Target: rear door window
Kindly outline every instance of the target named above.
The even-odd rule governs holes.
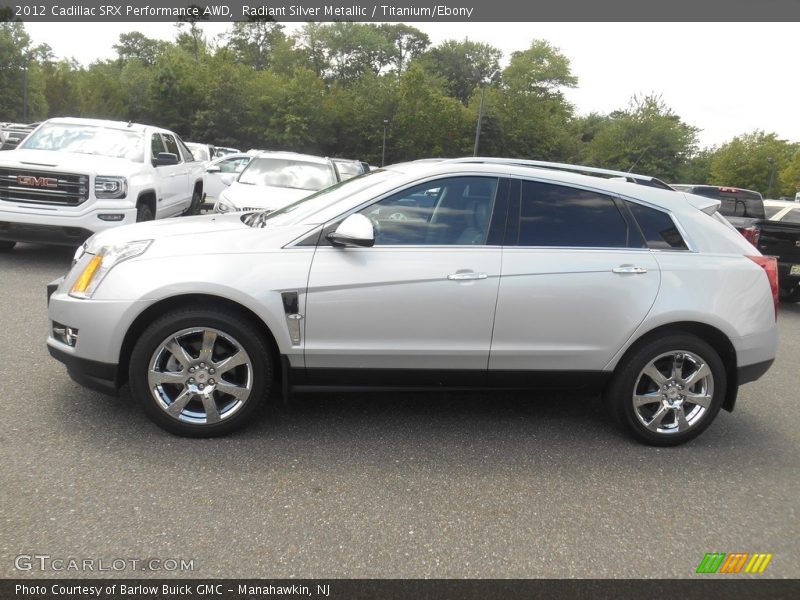
[[[517,245],[522,246],[623,248],[642,246],[640,237],[631,228],[612,197],[581,189],[532,181],[522,181],[519,221],[519,235]]]

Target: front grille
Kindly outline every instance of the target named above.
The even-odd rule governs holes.
[[[85,175],[70,174],[27,169],[9,168],[0,168],[0,201],[31,204],[70,206],[78,206],[87,200],[89,196],[89,177]]]

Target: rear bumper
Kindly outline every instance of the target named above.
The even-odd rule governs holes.
[[[764,375],[772,365],[775,359],[771,359],[769,360],[744,366],[737,367],[737,383],[740,385],[755,381]]]
[[[778,262],[778,276],[779,286],[783,289],[788,290],[792,288],[797,284],[800,283],[800,275],[790,275],[790,272],[793,265],[800,264],[800,261],[796,262]]]

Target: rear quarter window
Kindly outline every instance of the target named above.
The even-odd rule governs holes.
[[[671,217],[667,213],[632,202],[625,202],[633,215],[643,234],[648,247],[652,249],[671,250],[684,250],[689,249]]]

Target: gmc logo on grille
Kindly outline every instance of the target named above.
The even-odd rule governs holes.
[[[58,188],[58,180],[54,178],[27,176],[16,176],[17,184],[37,187]]]

